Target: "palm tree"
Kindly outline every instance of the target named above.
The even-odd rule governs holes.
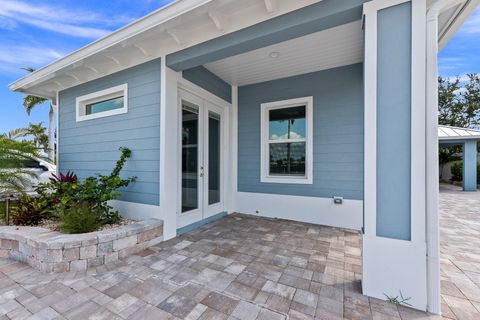
[[[9,193],[22,192],[29,184],[31,178],[36,176],[33,171],[24,169],[22,167],[22,163],[31,159],[32,158],[39,158],[38,149],[33,145],[31,141],[18,141],[9,139],[2,135],[0,138],[0,195]]]
[[[48,158],[53,161],[54,159],[54,138],[53,131],[54,113],[54,109],[52,104],[50,103],[49,115],[48,136]],[[26,95],[23,100],[23,106],[29,116],[33,108],[44,103],[48,101],[48,99],[32,95]],[[21,68],[31,73],[36,70],[28,66],[28,68]]]
[[[47,152],[49,147],[48,142],[48,138],[47,134],[45,134],[46,129],[47,128],[43,127],[43,122],[41,122],[37,124],[31,123],[29,125],[25,130],[25,136],[29,135],[33,137],[32,138],[34,144],[37,148],[41,148],[45,151]]]

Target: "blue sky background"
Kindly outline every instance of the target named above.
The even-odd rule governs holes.
[[[20,67],[30,67],[39,68],[140,17],[171,2],[173,0],[116,0],[112,1],[90,0],[0,0],[0,133],[6,132],[12,129],[27,126],[29,122],[37,123],[41,121],[46,125],[48,121],[48,104],[35,109],[29,118],[25,113],[21,104],[23,94],[9,92],[8,84],[26,74]],[[480,10],[478,8],[462,28],[440,53],[439,62],[440,75],[448,77],[469,73],[480,72]]]

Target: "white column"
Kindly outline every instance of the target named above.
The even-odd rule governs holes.
[[[229,143],[230,147],[229,158],[229,166],[227,174],[229,175],[228,194],[228,202],[227,209],[228,213],[236,212],[237,208],[236,202],[237,194],[237,183],[238,179],[237,176],[238,146],[237,148],[238,142],[238,87],[232,84],[232,98],[231,109],[229,114],[230,118],[229,133]]]
[[[394,297],[402,294],[415,309],[427,310],[427,296],[425,222],[426,217],[425,202],[425,76],[425,36],[426,0],[374,0],[364,4],[365,26],[365,147],[364,215],[365,227],[363,241],[363,274],[362,285],[364,294],[385,300],[387,296]],[[377,104],[377,93],[378,81],[386,81],[377,79],[378,64],[381,59],[385,61],[388,57],[376,55],[383,43],[379,43],[379,12],[411,2],[411,21],[412,25],[411,46],[411,110],[410,129],[406,125],[405,130],[410,130],[410,159],[406,160],[399,156],[399,161],[410,161],[410,181],[409,188],[410,236],[402,236],[394,235],[384,230],[386,215],[382,216],[381,224],[377,225],[377,220],[382,212],[378,212],[380,205],[387,203],[385,198],[394,199],[396,192],[393,188],[389,191],[382,190],[382,197],[378,196],[377,181],[378,159],[384,158],[385,154],[377,154],[377,121],[381,121],[378,108],[382,107],[385,115],[385,103],[381,106]],[[397,128],[392,128],[390,134],[405,134]],[[388,225],[390,230],[396,231],[394,221]],[[392,103],[396,103],[398,97],[392,95]]]
[[[179,169],[180,161],[178,157],[179,153],[179,136],[178,81],[181,77],[180,73],[174,71],[166,66],[165,57],[161,57],[161,90],[160,113],[160,197],[159,201],[161,213],[164,221],[164,239],[167,240],[176,236],[178,202],[179,198],[178,191]]]
[[[446,9],[451,6],[464,1],[462,0],[438,0],[428,11],[426,25],[426,138],[426,227],[427,249],[427,281],[428,311],[435,314],[440,314],[441,310],[440,285],[439,219],[438,205],[439,183],[438,144],[438,59],[438,17],[441,11]]]

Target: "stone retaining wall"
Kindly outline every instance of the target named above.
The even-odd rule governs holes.
[[[24,227],[14,226],[0,227],[0,258],[8,258],[27,263],[34,268],[48,273],[55,272],[83,271],[88,268],[110,263],[134,253],[140,252],[147,248],[163,241],[163,221],[154,219],[150,219],[112,229],[84,234],[64,234],[37,227]]]

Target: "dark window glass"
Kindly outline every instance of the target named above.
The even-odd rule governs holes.
[[[185,106],[182,112],[182,212],[193,210],[197,208],[199,200],[198,197],[198,163],[199,159],[198,154],[198,122],[199,120],[198,111],[193,108]]]
[[[220,202],[220,170],[221,162],[220,164],[221,157],[220,150],[221,146],[220,143],[221,139],[220,130],[220,118],[217,114],[210,112],[208,122],[208,157],[209,155],[208,164],[208,205],[214,204]]]
[[[305,157],[306,153],[305,142],[296,142],[294,143],[270,143],[269,148],[270,148],[269,171],[269,175],[292,175],[305,176]]]
[[[124,97],[122,96],[90,104],[87,104],[86,107],[85,114],[88,115],[94,114],[96,113],[108,111],[116,109],[120,109],[124,107]]]
[[[306,106],[297,106],[288,108],[274,109],[269,111],[269,139],[272,140],[303,139],[306,137]]]

